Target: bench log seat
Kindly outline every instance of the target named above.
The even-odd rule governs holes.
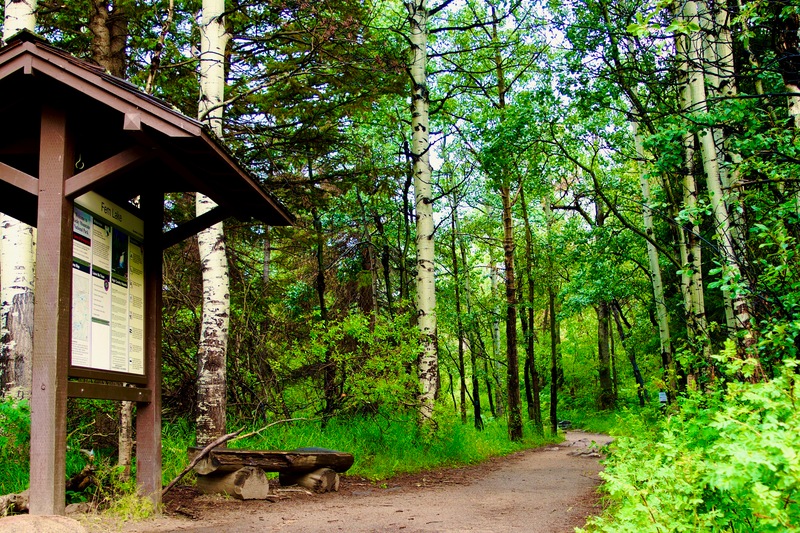
[[[302,448],[290,451],[269,451],[238,449],[218,448],[213,450],[194,466],[195,473],[203,475],[218,474],[234,472],[244,467],[255,467],[267,472],[277,472],[283,474],[298,474],[309,473],[322,468],[327,468],[339,473],[345,472],[353,465],[354,459],[353,454],[318,448]],[[192,460],[196,454],[200,452],[201,448],[189,448],[189,459]]]

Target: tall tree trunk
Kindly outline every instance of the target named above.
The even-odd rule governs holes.
[[[2,213],[0,217],[0,281],[0,396],[6,395],[21,399],[29,399],[31,392],[31,366],[33,339],[34,271],[34,228]],[[35,31],[37,0],[4,0],[3,42],[22,30]]]
[[[468,318],[468,322],[466,326],[466,335],[469,343],[471,371],[472,398],[474,427],[480,431],[484,429],[484,424],[482,418],[482,411],[480,394],[479,375],[477,363],[478,349],[479,343],[475,341],[475,337],[479,337],[479,332],[476,332],[475,323],[472,312],[471,295],[470,270],[468,265],[466,247],[464,241],[461,237],[460,224],[457,215],[455,218],[455,232],[458,237],[458,243],[461,259],[461,263],[464,269],[464,281],[463,285]],[[491,389],[489,388],[488,393],[491,401]]]
[[[92,60],[111,74],[124,80],[127,66],[127,45],[129,33],[128,25],[129,19],[128,7],[125,1],[91,0],[92,10],[89,21],[89,29],[93,35],[91,49]]]
[[[491,291],[493,306],[493,310],[491,322],[492,340],[492,363],[491,367],[494,380],[495,394],[494,398],[495,406],[493,412],[496,412],[496,417],[501,417],[505,414],[503,389],[502,382],[500,378],[501,371],[500,360],[501,347],[500,336],[500,312],[498,304],[499,302],[499,280],[500,276],[499,271],[493,259],[490,259],[490,271]]]
[[[695,136],[688,130],[683,137],[684,162],[682,172],[683,207],[688,217],[688,223],[679,229],[679,243],[682,266],[681,285],[684,298],[688,334],[691,338],[702,343],[702,351],[706,360],[710,358],[710,346],[708,336],[705,306],[702,267],[702,250],[700,240],[700,229],[698,219],[698,190],[695,175],[695,163],[696,143]],[[688,115],[692,109],[691,80],[689,37],[683,34],[675,34],[676,53],[680,61],[680,98],[683,112]],[[689,379],[695,379],[695,368],[688,368]],[[676,11],[680,13],[681,8],[678,4]]]
[[[520,189],[520,202],[525,232],[525,255],[527,267],[526,279],[527,283],[527,298],[525,312],[521,320],[525,341],[526,359],[525,364],[526,390],[526,398],[528,402],[529,419],[533,421],[535,430],[539,434],[543,434],[543,423],[541,413],[540,387],[535,355],[535,318],[534,307],[535,295],[533,237],[524,190]]]
[[[552,235],[554,219],[549,198],[544,196],[542,203],[545,214],[547,234],[548,260],[547,286],[550,339],[550,405],[549,414],[551,435],[556,435],[558,428],[557,406],[558,402],[558,391],[561,379],[559,374],[560,346],[560,324],[557,318],[556,285],[555,287],[554,259],[552,255]]]
[[[315,280],[315,285],[320,313],[320,317],[323,327],[327,328],[329,318],[326,297],[326,288],[324,256],[324,237],[321,219],[317,208],[312,208],[313,225],[316,244],[316,252],[315,250],[317,272]],[[324,356],[323,389],[325,404],[324,413],[329,416],[335,409],[336,395],[336,366],[331,357],[330,353],[327,349]],[[309,162],[309,179],[313,182],[311,160]]]
[[[664,380],[670,398],[674,397],[676,387],[670,333],[668,308],[665,299],[663,282],[658,253],[654,245],[650,241],[646,242],[649,270],[653,292],[659,336],[662,368]],[[652,200],[649,177],[639,169],[640,183],[643,202],[643,219],[645,232],[651,237],[655,237],[653,215],[650,205]],[[645,157],[643,142],[637,122],[633,121],[630,126],[634,140],[637,157],[640,161],[644,161]]]
[[[412,84],[412,139],[411,154],[413,165],[417,238],[416,242],[417,256],[416,307],[421,340],[422,352],[419,358],[418,373],[421,391],[419,397],[420,419],[424,424],[432,419],[435,399],[438,387],[438,368],[436,302],[434,270],[434,236],[432,182],[432,168],[429,162],[429,96],[426,67],[427,60],[428,20],[427,0],[414,0],[406,3],[409,15],[411,49],[412,53],[410,72]]]
[[[750,316],[749,285],[743,276],[735,252],[730,224],[730,217],[723,190],[713,128],[707,128],[699,132],[702,158],[711,205],[713,209],[721,257],[726,276],[738,281],[740,287],[732,296],[726,290],[723,297],[731,299],[736,320],[735,325],[736,331],[742,333],[742,344],[745,349],[755,343]],[[704,74],[701,66],[703,62],[703,46],[702,33],[698,31],[691,35],[689,41],[689,52],[690,64],[689,84],[694,112],[707,113],[707,103]],[[688,0],[683,8],[686,21],[699,23],[699,19],[696,1]]]
[[[612,314],[617,327],[619,336],[631,364],[632,369],[637,386],[637,394],[641,408],[646,405],[646,398],[645,383],[636,358],[635,345],[629,341],[629,337],[623,329],[623,320],[630,331],[630,325],[622,314],[618,301],[612,304]]]
[[[197,415],[197,446],[205,446],[226,432],[226,365],[230,307],[229,278],[223,227],[221,222],[197,234],[202,271],[203,296],[201,329],[198,347]],[[229,38],[223,17],[225,7],[224,0],[203,0],[200,28],[200,85],[201,93],[198,117],[207,123],[218,138],[222,136],[226,46]],[[214,208],[216,204],[204,195],[198,193],[196,197],[196,215],[200,216]]]
[[[460,414],[462,423],[466,424],[467,420],[466,403],[467,390],[464,348],[466,341],[465,330],[463,320],[461,302],[461,284],[459,262],[457,251],[457,202],[454,197],[452,203],[451,226],[451,256],[454,286],[454,299],[457,327],[458,353],[458,360],[460,379]]]
[[[609,344],[609,304],[605,301],[600,301],[595,307],[597,318],[598,338],[597,336],[598,350],[598,366],[600,390],[598,402],[598,408],[604,410],[613,408],[615,402],[612,377]]]
[[[504,236],[503,240],[506,295],[506,329],[507,395],[508,423],[509,438],[513,441],[520,440],[523,436],[520,395],[519,366],[517,344],[517,304],[516,283],[514,263],[514,242],[511,192],[509,186],[501,186],[500,190],[503,210],[503,220]]]

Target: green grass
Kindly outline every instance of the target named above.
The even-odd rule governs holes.
[[[356,461],[347,474],[375,480],[385,479],[403,473],[417,472],[441,467],[474,464],[494,456],[499,456],[561,440],[562,435],[536,437],[531,426],[526,426],[524,440],[517,442],[509,442],[506,423],[500,420],[487,420],[484,431],[476,431],[471,423],[463,424],[451,415],[438,415],[436,431],[428,431],[417,426],[415,413],[380,413],[376,415],[333,419],[325,426],[318,420],[300,420],[276,424],[251,437],[230,442],[232,448],[287,450],[310,446],[327,448],[352,453]],[[4,445],[0,447],[0,458],[4,467],[0,470],[0,494],[17,493],[27,488],[29,464],[28,456],[29,420],[26,406],[18,407],[1,403],[0,415],[5,423],[0,432]],[[163,484],[167,484],[188,465],[187,448],[194,444],[194,430],[188,422],[181,420],[164,424],[162,435]],[[81,470],[85,462],[85,456],[77,452],[77,443],[68,450],[68,475]],[[99,458],[95,461],[113,470],[113,458]],[[260,429],[265,423],[245,428],[244,434]],[[242,427],[231,422],[229,431]]]
[[[375,480],[385,479],[398,474],[422,471],[439,467],[473,464],[494,456],[498,456],[559,441],[563,437],[535,437],[531,427],[526,427],[526,438],[518,442],[509,442],[506,424],[500,421],[487,421],[485,431],[479,432],[470,424],[462,425],[458,420],[448,417],[440,417],[437,421],[438,429],[432,433],[418,427],[413,414],[392,414],[332,420],[324,427],[318,420],[303,420],[277,424],[250,438],[233,440],[228,446],[232,448],[274,450],[290,450],[302,447],[320,447],[352,453],[356,461],[347,474]],[[164,482],[168,482],[183,469],[186,462],[186,447],[192,444],[193,436],[186,426],[169,424],[164,428]],[[246,428],[244,434],[260,428]]]

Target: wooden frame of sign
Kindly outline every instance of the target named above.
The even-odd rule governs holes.
[[[137,480],[141,493],[159,503],[161,490],[161,329],[162,250],[225,218],[256,219],[265,225],[291,225],[294,217],[248,173],[204,125],[102,70],[53,47],[33,34],[22,32],[0,50],[0,92],[15,96],[0,107],[0,120],[11,127],[0,130],[0,211],[37,227],[31,419],[30,514],[64,514],[65,503],[66,426],[68,397],[137,401],[136,434]],[[203,192],[218,204],[212,211],[164,231],[165,193]],[[102,220],[101,226],[120,241],[110,247],[119,257],[106,258],[102,234],[92,243],[91,220]],[[141,235],[129,232],[115,210],[119,208],[141,222]],[[89,208],[79,198],[87,193],[96,194],[114,208]],[[116,282],[122,292],[114,295],[108,285]],[[138,303],[124,308],[123,297]],[[138,208],[129,200],[138,199]]]

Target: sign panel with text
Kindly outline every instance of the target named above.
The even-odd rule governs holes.
[[[71,365],[96,370],[119,372],[140,375],[144,375],[144,246],[143,221],[111,201],[91,192],[75,199],[73,231],[72,343],[71,350]]]

